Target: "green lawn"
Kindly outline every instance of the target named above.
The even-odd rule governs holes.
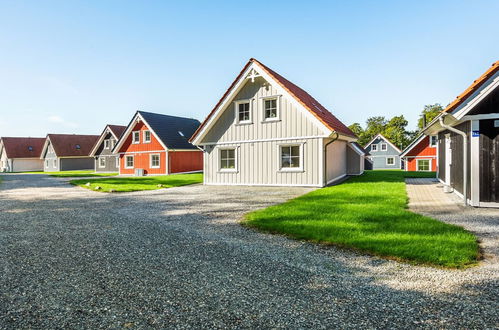
[[[94,190],[98,186],[102,188],[97,191],[108,192],[112,189],[118,192],[126,192],[148,190],[153,190],[181,186],[199,183],[203,181],[203,173],[194,173],[192,174],[180,174],[164,176],[131,177],[123,177],[107,178],[86,180],[84,179],[70,181],[71,184],[85,188]],[[90,181],[90,186],[85,185]]]
[[[388,258],[419,264],[427,264],[446,267],[458,268],[476,264],[479,254],[479,249],[476,237],[460,227],[448,224],[408,211],[407,206],[408,200],[404,181],[404,177],[435,177],[434,173],[394,171],[367,171],[364,175],[352,178],[339,185],[320,189],[281,204],[247,214],[243,224],[267,232],[284,234],[294,238],[330,244],[353,249]]]
[[[99,173],[92,170],[77,170],[73,171],[69,171],[51,172],[36,171],[32,172],[22,172],[20,173],[39,174],[44,174],[49,175],[53,177],[92,177],[111,176],[115,176],[119,174],[117,173]]]

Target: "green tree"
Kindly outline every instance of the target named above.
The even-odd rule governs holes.
[[[364,145],[370,141],[372,139],[378,134],[383,134],[384,131],[387,124],[387,121],[385,117],[381,116],[374,116],[376,117],[371,117],[367,119],[366,124],[366,128],[362,137],[362,139],[359,143],[362,145]]]
[[[354,123],[347,127],[360,138],[364,133],[364,129],[362,127],[359,123]]]
[[[406,129],[408,122],[403,115],[400,116],[396,116],[390,119],[381,133],[387,138],[394,144],[401,149],[404,149],[410,142],[410,135]]]
[[[444,109],[441,104],[438,103],[434,103],[436,104],[425,105],[423,111],[422,109],[421,117],[418,121],[418,126],[419,130],[423,129],[423,115],[426,119],[426,124],[430,123],[438,114],[444,110]]]

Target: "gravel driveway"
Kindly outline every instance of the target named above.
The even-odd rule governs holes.
[[[154,191],[124,194],[102,194],[67,185],[64,180],[41,175],[6,175],[0,189],[0,328],[108,328],[125,327],[148,328],[360,328],[499,328],[498,258],[494,251],[479,267],[456,271],[413,266],[337,249],[255,232],[238,225],[237,220],[247,211],[280,202],[310,190],[301,188],[210,187],[198,185]],[[480,219],[496,231],[486,241],[497,240],[498,212],[480,214]]]

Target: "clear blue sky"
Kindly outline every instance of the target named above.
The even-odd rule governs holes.
[[[100,134],[105,124],[127,124],[136,109],[197,118],[202,121],[249,58],[254,57],[306,90],[348,125],[354,122],[364,123],[369,116],[404,114],[413,129],[423,105],[438,102],[447,104],[499,58],[499,1],[316,1],[230,1],[224,2],[158,1],[0,1],[0,136],[43,136],[47,133],[77,133]]]

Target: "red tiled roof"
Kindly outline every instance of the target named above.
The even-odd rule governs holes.
[[[258,65],[270,75],[299,102],[327,127],[330,129],[342,134],[357,138],[355,134],[346,126],[316,100],[305,91],[299,87],[264,65],[256,59],[251,58],[241,71],[203,122],[193,135],[189,141],[193,140],[214,114],[217,109],[233,88],[246,70],[252,63],[256,63]]]
[[[449,112],[455,109],[461,104],[481,86],[492,76],[499,70],[499,61],[496,61],[488,70],[477,79],[462,93],[453,101],[447,106],[444,112]]]
[[[58,157],[84,156],[88,156],[95,143],[99,139],[100,135],[89,135],[55,134],[48,134],[47,136],[51,142],[55,152]],[[79,145],[79,148],[76,146]]]
[[[115,125],[107,125],[114,135],[119,139],[124,132],[126,130],[127,126]]]
[[[8,158],[39,158],[46,138],[17,137],[2,137],[1,139],[5,148],[6,153]]]

